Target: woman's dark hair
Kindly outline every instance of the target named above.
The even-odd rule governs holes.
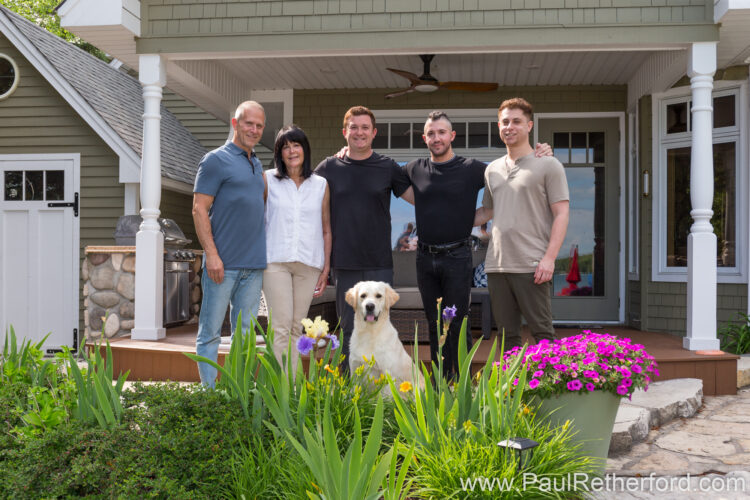
[[[274,165],[277,171],[276,178],[283,179],[289,177],[287,168],[282,159],[282,149],[288,143],[298,143],[302,146],[304,154],[302,169],[302,175],[303,179],[307,179],[312,175],[311,160],[311,151],[308,139],[304,131],[295,125],[291,125],[281,129],[276,136],[274,150]]]

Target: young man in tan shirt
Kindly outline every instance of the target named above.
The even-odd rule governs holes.
[[[491,237],[485,263],[492,309],[499,331],[504,332],[506,350],[522,344],[520,333],[521,315],[526,319],[532,334],[537,341],[554,338],[551,309],[551,283],[555,261],[566,234],[569,217],[569,193],[563,165],[553,157],[536,158],[528,137],[533,127],[531,105],[521,97],[503,101],[499,109],[499,133],[507,148],[507,155],[492,162],[486,169],[483,205],[477,211],[474,224],[479,225],[493,219]]]

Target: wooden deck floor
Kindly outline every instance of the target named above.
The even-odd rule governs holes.
[[[718,355],[703,355],[683,349],[682,338],[662,333],[646,332],[620,327],[597,328],[598,333],[607,333],[628,338],[645,346],[647,351],[656,358],[660,372],[659,381],[680,378],[698,378],[704,381],[704,395],[736,394],[737,370],[737,356],[723,353]],[[156,380],[199,381],[196,364],[181,353],[188,352],[195,353],[196,324],[168,329],[167,337],[160,341],[139,341],[125,337],[111,341],[115,373],[131,370],[128,380]],[[475,360],[475,364],[485,364],[493,341],[482,341]],[[564,337],[580,333],[580,329],[561,328],[556,330],[557,337]],[[419,347],[419,360],[429,359],[429,346],[422,343]],[[223,357],[229,346],[220,348],[219,363],[223,363]],[[407,352],[412,353],[412,345],[406,345]],[[474,337],[480,336],[480,331],[474,331]]]

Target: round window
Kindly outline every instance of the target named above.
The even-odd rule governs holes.
[[[3,54],[0,54],[0,100],[4,99],[11,95],[18,85],[19,75],[18,68],[15,62],[9,57]]]

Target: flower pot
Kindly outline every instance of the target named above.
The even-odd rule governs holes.
[[[579,449],[581,454],[595,459],[598,473],[603,474],[605,469],[611,436],[621,397],[606,391],[593,391],[585,393],[574,392],[551,396],[544,399],[535,398],[534,404],[539,403],[537,414],[538,418],[549,422],[556,427],[562,427],[569,419],[573,432],[572,441],[581,445]]]

